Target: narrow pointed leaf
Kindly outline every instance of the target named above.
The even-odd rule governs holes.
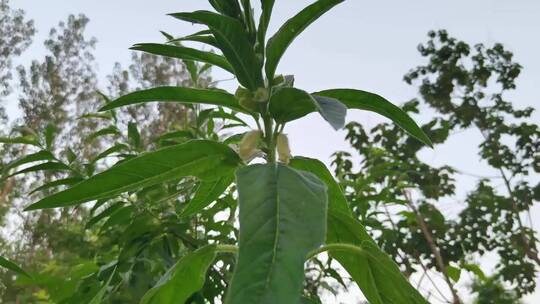
[[[63,207],[76,205],[86,202],[113,196],[124,192],[137,190],[143,187],[188,176],[194,176],[204,180],[213,180],[230,173],[240,162],[237,154],[227,146],[216,142],[201,140],[194,140],[182,144],[147,153],[120,163],[107,170],[96,175],[68,189],[45,198],[25,209],[30,210]]]
[[[44,163],[32,166],[16,172],[10,175],[10,177],[26,173],[42,171],[55,171],[53,172],[62,171],[68,171],[72,170],[70,167],[62,163],[56,162],[46,162],[48,163]]]
[[[143,297],[140,304],[176,304],[185,303],[191,296],[194,293],[201,289],[204,285],[207,270],[210,267],[216,256],[216,250],[214,245],[201,248],[194,252],[189,253],[183,257],[172,267],[165,274],[152,289],[149,290]]]
[[[0,137],[0,143],[11,144],[27,144],[35,146],[39,146],[40,145],[38,140],[34,136],[28,135],[29,136],[15,137]]]
[[[232,183],[234,179],[234,175],[233,174],[226,176],[224,176],[214,181],[202,181],[198,187],[194,196],[192,200],[188,202],[188,203],[185,209],[183,209],[180,215],[182,217],[188,217],[196,214],[200,212],[209,205],[213,202],[217,200]]]
[[[185,60],[190,60],[208,63],[221,68],[232,73],[235,72],[225,57],[216,54],[187,47],[166,44],[146,43],[140,43],[142,44],[137,44],[129,49],[141,51],[152,54],[175,58]]]
[[[272,13],[273,8],[275,3],[275,0],[261,0],[261,3],[262,13],[260,17],[258,32],[259,37],[258,37],[260,45],[264,46],[265,44],[265,40],[267,31],[270,21]]]
[[[167,41],[170,43],[186,41],[190,41],[203,43],[219,49],[219,45],[216,39],[212,36],[210,31],[210,34],[194,34],[183,37],[178,38]],[[232,68],[228,62],[227,63],[232,70]]]
[[[319,0],[304,9],[295,16],[288,20],[268,42],[266,49],[266,64],[265,68],[267,79],[273,79],[279,62],[286,50],[293,41],[299,35],[311,24],[326,12],[345,0]]]
[[[239,81],[243,86],[253,91],[260,87],[264,86],[263,78],[260,70],[261,62],[257,57],[251,43],[250,43],[248,34],[240,21],[234,18],[207,11],[198,11],[189,13],[180,13],[170,14],[174,17],[185,21],[198,23],[206,25],[212,32],[217,41],[222,52],[232,66]]]
[[[213,6],[216,11],[225,15],[241,20],[242,16],[242,12],[240,7],[238,1],[234,0],[235,1],[227,0],[209,0],[210,4]]]
[[[313,95],[328,97],[336,99],[340,101],[350,109],[356,109],[365,110],[377,113],[393,121],[410,134],[428,146],[432,146],[432,142],[424,132],[415,122],[412,118],[408,116],[405,112],[382,97],[375,94],[363,91],[351,89],[334,89],[313,93]]]
[[[71,177],[69,178],[61,179],[47,183],[32,190],[29,194],[32,194],[36,192],[41,191],[52,188],[64,185],[72,185],[79,182],[83,180],[83,178],[81,177]]]
[[[22,158],[11,163],[5,167],[5,170],[7,170],[21,166],[21,165],[37,161],[51,160],[55,160],[55,158],[52,154],[52,153],[48,151],[43,150],[41,151],[27,155]]]
[[[113,146],[102,152],[95,157],[92,161],[93,163],[97,162],[97,161],[107,157],[112,154],[122,151],[127,150],[128,148],[128,146],[124,144],[117,144]]]
[[[1,256],[0,257],[0,267],[10,270],[18,274],[23,275],[29,278],[30,278],[30,275],[27,273],[20,267],[14,263],[8,260]]]
[[[234,95],[228,93],[224,91],[215,89],[198,89],[178,87],[158,87],[150,89],[138,91],[125,95],[107,104],[99,110],[101,111],[105,111],[125,106],[150,102],[174,102],[192,104],[205,104],[226,107],[239,112],[247,112],[244,108],[239,105]]]
[[[111,215],[121,208],[126,203],[122,202],[116,202],[107,208],[97,215],[93,217],[86,223],[85,227],[86,229],[90,228],[97,223],[103,219],[110,216]]]
[[[327,199],[326,186],[313,174],[281,165],[268,164],[264,165],[254,165],[237,170],[237,182],[239,199],[240,221],[239,253],[236,267],[226,297],[225,304],[238,304],[253,303],[266,304],[299,302],[304,278],[304,263],[306,254],[323,243],[326,230],[326,217]]]

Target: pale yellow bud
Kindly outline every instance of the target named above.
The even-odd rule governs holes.
[[[265,88],[261,87],[256,90],[254,96],[254,101],[259,102],[265,102],[267,101],[269,97],[268,90]]]
[[[261,131],[250,131],[245,134],[242,140],[239,145],[239,150],[238,152],[240,157],[244,160],[249,160],[257,153],[257,149],[262,133]]]
[[[288,137],[287,136],[283,134],[279,134],[277,138],[277,142],[276,142],[279,161],[283,163],[288,164],[290,160],[291,156],[291,154]]]

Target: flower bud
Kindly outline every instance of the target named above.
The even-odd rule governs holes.
[[[285,134],[279,134],[277,138],[277,143],[276,141],[278,156],[278,158],[280,162],[287,164],[289,163],[291,157],[291,153],[288,138]]]
[[[257,153],[257,149],[262,133],[261,131],[250,131],[245,134],[242,140],[239,145],[239,150],[238,152],[240,157],[245,161],[249,160]]]
[[[253,98],[255,102],[264,102],[268,101],[269,96],[268,91],[266,88],[260,87],[262,88],[259,88],[255,91],[254,98]]]
[[[254,97],[252,93],[248,90],[244,88],[240,87],[239,86],[235,94],[235,95],[238,100],[240,105],[244,108],[251,111],[256,111],[257,109],[257,105],[255,101],[254,102]]]

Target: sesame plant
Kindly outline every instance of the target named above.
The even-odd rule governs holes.
[[[205,287],[207,275],[221,255],[232,257],[231,278],[226,277],[226,287],[221,302],[228,304],[267,303],[312,303],[311,299],[302,296],[305,262],[325,253],[340,264],[362,291],[369,303],[428,303],[409,283],[389,256],[380,250],[353,214],[340,187],[324,164],[318,160],[304,157],[292,157],[288,138],[283,132],[286,124],[316,112],[337,131],[344,127],[347,110],[363,110],[377,113],[389,119],[423,144],[431,145],[430,139],[406,113],[379,95],[355,89],[330,89],[311,93],[294,86],[294,75],[281,75],[277,72],[280,60],[291,43],[312,23],[343,0],[318,0],[284,23],[274,35],[267,39],[267,31],[275,0],[261,0],[261,13],[257,18],[249,0],[208,0],[215,11],[203,11],[172,13],[172,18],[202,25],[205,29],[188,36],[177,38],[167,34],[168,43],[144,43],[136,45],[131,49],[184,60],[194,76],[210,66],[218,67],[232,74],[240,85],[234,94],[217,88],[157,87],[133,92],[107,102],[99,111],[113,114],[115,109],[153,102],[178,103],[218,109],[219,116],[238,122],[250,118],[253,124],[241,123],[234,125],[245,130],[224,140],[217,136],[202,135],[178,144],[170,144],[145,153],[127,154],[110,168],[96,174],[92,172],[63,191],[53,193],[28,206],[27,211],[56,208],[76,208],[88,202],[99,204],[117,199],[137,201],[137,197],[146,197],[163,192],[178,196],[192,197],[177,212],[184,217],[196,216],[224,195],[237,199],[238,208],[230,211],[229,222],[240,228],[236,243],[212,240],[180,255],[160,280],[141,297],[141,303],[208,303],[192,295]],[[119,262],[109,269],[100,289],[95,291],[92,303],[100,303],[107,294],[114,294],[117,278],[124,269]],[[132,224],[130,234],[143,231],[145,236],[153,234],[152,225],[141,221]],[[186,179],[198,183],[186,183],[193,196],[169,190],[171,184],[185,183]],[[184,42],[196,42],[211,46],[216,52],[205,51],[185,46]],[[138,249],[121,249],[119,261]],[[136,133],[136,125],[130,125],[131,136]]]

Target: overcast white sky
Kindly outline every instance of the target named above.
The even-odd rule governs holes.
[[[402,81],[403,75],[411,68],[423,62],[415,47],[425,40],[427,31],[434,29],[447,29],[451,35],[471,43],[502,43],[515,54],[515,59],[525,67],[518,81],[518,89],[509,95],[514,103],[521,106],[532,106],[540,110],[538,89],[540,85],[540,39],[540,1],[536,0],[454,0],[450,1],[428,0],[391,1],[387,0],[370,1],[348,0],[323,17],[294,42],[278,68],[281,74],[296,74],[296,85],[310,91],[339,87],[357,88],[378,93],[399,104],[416,96],[416,90]],[[167,13],[209,8],[205,1],[197,0],[105,0],[11,0],[11,6],[26,10],[29,17],[34,19],[39,30],[36,41],[41,42],[50,29],[69,14],[85,13],[91,20],[87,33],[99,39],[96,55],[101,77],[109,73],[115,61],[127,63],[130,55],[129,46],[139,42],[162,42],[159,29],[177,35],[192,33],[197,28],[166,16]],[[312,115],[290,125],[286,130],[291,138],[293,154],[320,158],[328,162],[329,156],[337,150],[349,150],[342,132],[335,132],[317,116]],[[448,164],[464,171],[481,175],[493,175],[478,159],[475,152],[479,135],[473,131],[462,133],[446,145],[423,153],[424,158],[435,164]],[[300,0],[278,0],[270,29],[270,34],[284,21],[312,1]],[[370,126],[382,120],[376,115],[357,112],[348,116],[348,120],[358,120]],[[38,58],[44,53],[41,44],[37,42],[25,55],[24,60]],[[460,180],[462,193],[474,186],[475,180],[464,175]],[[231,76],[215,69],[214,79],[225,79]],[[527,304],[540,303],[540,294],[528,297]],[[452,212],[459,212],[459,206],[449,205],[441,208]],[[16,104],[8,104],[9,113],[16,115]],[[227,89],[234,89],[236,84],[230,81],[222,86]],[[427,116],[419,115],[418,120],[427,120]],[[535,209],[534,217],[540,213]]]

